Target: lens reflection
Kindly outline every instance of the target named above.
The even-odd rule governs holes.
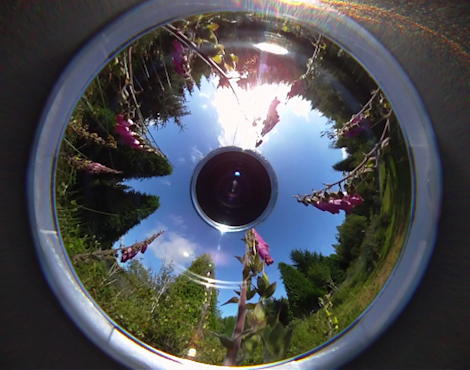
[[[242,230],[244,226],[248,227],[264,214],[270,202],[274,202],[272,186],[276,184],[272,177],[274,173],[266,168],[267,162],[258,157],[254,152],[243,151],[239,149],[222,148],[222,151],[218,150],[218,154],[209,154],[208,159],[199,165],[201,168],[196,170],[193,180],[195,184],[195,191],[193,195],[193,201],[202,218],[212,225],[235,226],[237,231]]]
[[[119,325],[145,343],[167,353],[205,363],[220,365],[252,365],[278,361],[310,351],[341,332],[362,313],[382,288],[400,254],[408,226],[411,197],[410,163],[405,142],[392,108],[382,90],[353,57],[326,37],[292,20],[269,18],[247,13],[224,13],[193,16],[155,29],[115,56],[93,80],[74,110],[59,152],[56,177],[56,206],[63,243],[84,286],[99,305]]]

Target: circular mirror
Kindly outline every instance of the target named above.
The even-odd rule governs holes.
[[[277,363],[288,364],[290,360],[318,361],[319,349],[346,343],[344,353],[329,352],[329,364],[341,363],[330,356],[349,357],[368,339],[352,329],[365,322],[376,336],[405,302],[423,267],[410,267],[419,253],[409,245],[415,223],[424,207],[414,195],[421,182],[439,178],[432,155],[427,166],[416,150],[416,138],[430,136],[418,101],[393,100],[398,84],[381,85],[348,50],[349,45],[340,46],[321,24],[254,11],[250,12],[204,12],[161,24],[137,38],[107,58],[98,73],[83,76],[81,94],[59,122],[46,115],[42,137],[54,141],[53,208],[59,237],[52,240],[63,256],[53,269],[64,271],[79,292],[65,303],[74,314],[105,319],[84,330],[103,331],[110,325],[121,333],[113,350],[133,365],[136,357],[124,344],[132,338],[140,343],[140,364],[164,366],[191,361],[214,365],[247,366]],[[383,313],[372,310],[378,299],[396,266],[401,265],[408,284]],[[415,238],[430,240],[429,218]],[[62,135],[45,128],[64,124]],[[427,191],[439,188],[435,181]],[[403,93],[414,98],[412,89]]]

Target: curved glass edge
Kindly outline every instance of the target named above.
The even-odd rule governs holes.
[[[292,368],[338,367],[354,357],[382,333],[404,308],[420,281],[432,252],[439,213],[441,194],[440,164],[432,126],[418,95],[407,76],[393,57],[373,36],[349,18],[314,0],[293,4],[288,1],[252,1],[220,0],[216,3],[206,0],[189,3],[183,0],[174,0],[170,3],[155,0],[143,3],[122,16],[93,38],[70,63],[56,84],[46,104],[31,153],[28,175],[28,202],[31,227],[42,269],[50,286],[71,318],[90,340],[115,359],[130,367],[175,368],[189,363],[207,368],[215,366],[191,362],[148,348],[130,335],[121,331],[103,312],[98,309],[77,280],[60,239],[55,219],[54,208],[53,167],[66,123],[76,103],[90,81],[114,54],[148,31],[174,19],[202,13],[221,11],[251,11],[273,16],[287,16],[317,29],[353,55],[375,79],[391,102],[399,122],[408,121],[401,128],[408,143],[414,166],[413,186],[414,206],[411,227],[400,259],[384,287],[369,308],[344,331],[328,342],[306,354],[279,363],[255,366],[261,368],[277,366]]]

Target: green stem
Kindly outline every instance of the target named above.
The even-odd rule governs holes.
[[[329,184],[324,184],[325,186],[325,190],[327,190],[336,185],[340,184],[344,182],[348,179],[354,176],[367,162],[369,158],[379,150],[382,144],[386,138],[386,133],[388,132],[390,123],[389,119],[388,117],[381,136],[379,140],[369,152],[365,156],[359,165],[355,168],[346,176],[340,180],[336,182]]]
[[[238,311],[236,324],[232,336],[233,344],[228,350],[223,364],[227,366],[232,366],[236,365],[236,359],[241,346],[242,334],[243,330],[244,330],[247,312],[246,306],[246,302],[248,282],[249,277],[243,280],[240,292],[240,297],[238,307]],[[248,259],[245,253],[244,260],[244,266],[245,268]]]
[[[64,141],[73,149],[82,156],[86,159],[87,159],[87,156],[84,154],[79,150],[66,138],[64,138]]]
[[[100,81],[99,74],[96,79],[98,87],[98,91],[99,91],[103,106],[103,108],[106,108],[107,106],[105,102],[104,94],[102,88]]]
[[[93,209],[87,207],[82,205],[78,205],[78,207],[91,212],[104,215],[117,217],[120,215],[116,214],[110,213],[102,211],[100,211]]]
[[[109,249],[105,250],[98,250],[90,252],[78,254],[74,256],[73,257],[73,262],[77,262],[93,258],[101,259],[102,258],[114,258],[114,256],[117,252],[117,250],[112,249]]]

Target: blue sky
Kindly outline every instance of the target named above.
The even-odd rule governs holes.
[[[184,270],[196,256],[210,252],[216,264],[216,277],[219,287],[219,302],[222,303],[234,295],[233,291],[241,281],[241,264],[232,256],[244,254],[243,232],[222,233],[204,222],[193,208],[190,196],[190,182],[193,171],[198,162],[212,150],[227,145],[233,145],[253,149],[256,141],[255,132],[262,127],[252,127],[252,118],[265,115],[271,101],[276,96],[282,101],[278,108],[280,122],[267,136],[258,150],[270,163],[277,175],[278,183],[278,196],[276,204],[270,215],[255,228],[269,244],[275,263],[265,269],[271,281],[279,281],[275,297],[286,296],[277,264],[281,262],[290,263],[289,253],[294,249],[306,249],[328,255],[334,251],[331,246],[335,243],[336,228],[344,219],[343,214],[334,215],[297,203],[292,196],[299,193],[307,193],[322,187],[322,183],[331,182],[340,178],[341,174],[333,170],[330,166],[343,158],[341,150],[330,148],[328,139],[320,137],[320,132],[327,128],[327,120],[319,112],[311,110],[308,102],[296,97],[286,101],[285,96],[289,89],[289,85],[276,85],[262,86],[251,92],[238,91],[241,106],[236,104],[233,93],[226,89],[216,89],[217,77],[203,81],[200,91],[196,89],[191,96],[187,95],[187,106],[191,113],[182,120],[186,128],[182,131],[171,122],[163,129],[152,128],[154,137],[173,165],[173,172],[170,176],[141,180],[131,180],[126,183],[136,190],[160,196],[160,208],[121,238],[121,242],[127,245],[143,239],[156,231],[164,229],[166,233],[154,242],[145,255],[139,255],[145,265],[157,272],[162,264],[172,262],[177,272]],[[236,315],[236,305],[229,305],[221,307],[222,315]]]

